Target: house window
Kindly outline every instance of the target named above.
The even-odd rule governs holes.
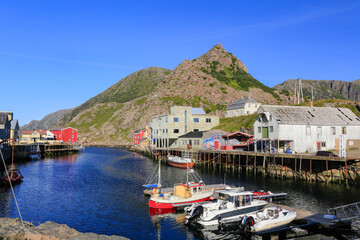
[[[206,118],[206,122],[209,123],[211,122],[211,118]]]
[[[179,119],[176,117],[174,117],[173,120],[175,122],[179,122]]]
[[[250,111],[246,111],[246,114],[249,115],[250,113]]]
[[[270,115],[269,120],[272,121],[272,115]]]
[[[168,117],[165,118],[166,124],[168,121]]]
[[[331,127],[331,134],[334,135],[336,134],[336,128],[335,127]]]
[[[342,127],[342,134],[347,134],[346,127]]]
[[[255,104],[255,108],[257,108],[257,104]]]
[[[199,122],[199,118],[194,118],[194,122]]]
[[[261,119],[258,115],[257,121],[258,119],[258,122],[261,122]]]
[[[309,136],[311,135],[311,127],[310,126],[306,126],[306,135]]]
[[[194,133],[195,132],[199,131],[199,129],[194,129]]]
[[[74,135],[72,135],[72,138],[74,138]]]
[[[258,133],[261,133],[261,127],[258,127]]]
[[[173,133],[179,133],[179,129],[175,129],[174,128]]]
[[[322,128],[321,127],[317,127],[317,137],[319,138],[322,134]]]
[[[321,142],[321,147],[326,147],[326,142]]]
[[[273,132],[273,126],[270,126],[270,132]]]
[[[168,129],[166,129],[166,133],[168,133]]]

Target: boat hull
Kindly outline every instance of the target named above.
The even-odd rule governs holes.
[[[193,168],[194,164],[193,162],[189,163],[181,163],[172,161],[168,159],[167,161],[169,165],[175,167],[182,168],[186,169],[187,167],[192,168]]]
[[[186,201],[187,200],[174,202],[168,201],[157,201],[154,199],[149,199],[149,206],[150,208],[173,209],[178,205],[185,204],[189,204],[197,202],[202,202],[211,200],[211,197],[209,196],[203,198]]]

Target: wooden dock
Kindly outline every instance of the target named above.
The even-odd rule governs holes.
[[[190,150],[195,160],[195,168],[208,168],[212,170],[227,171],[239,171],[252,172],[255,174],[261,174],[276,177],[294,179],[300,179],[313,182],[318,181],[323,182],[346,183],[360,183],[360,162],[359,158],[350,157],[346,158],[321,156],[316,156],[309,154],[268,153],[227,150]],[[159,149],[149,152],[148,156],[166,161],[166,155],[181,156],[185,149]]]

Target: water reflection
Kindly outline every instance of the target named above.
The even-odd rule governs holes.
[[[143,185],[148,177],[154,170],[157,163],[142,156],[121,149],[111,148],[87,148],[84,154],[50,158],[18,165],[24,177],[24,182],[14,187],[24,219],[37,224],[42,223],[48,220],[64,223],[84,233],[89,231],[109,235],[119,235],[134,239],[224,239],[243,238],[241,234],[234,232],[227,233],[216,230],[212,231],[188,229],[183,222],[183,215],[169,212],[161,215],[148,209],[148,198],[143,196]],[[234,173],[228,173],[225,180],[223,172],[196,169],[206,184],[216,184],[225,182],[237,186],[243,186],[248,190],[254,190],[261,189],[288,193],[288,199],[283,203],[291,206],[317,212],[324,212],[329,208],[348,203],[360,201],[360,193],[357,186],[344,187],[344,185],[315,183],[267,178],[257,176]],[[186,170],[162,165],[162,172],[163,186],[170,187],[186,179]],[[17,217],[16,208],[9,189],[0,188],[0,217]]]

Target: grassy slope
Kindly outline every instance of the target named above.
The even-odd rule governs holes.
[[[220,122],[218,126],[217,126],[212,129],[221,129],[225,131],[232,132],[240,131],[240,127],[241,128],[252,131],[253,129],[253,125],[257,118],[257,114],[250,114],[252,115],[247,115],[243,116],[226,118],[220,118]]]
[[[155,88],[158,83],[161,82],[164,77],[171,72],[171,70],[155,67],[144,69],[136,72],[124,78],[103,92],[92,98],[78,107],[68,114],[61,120],[60,125],[64,125],[69,123],[73,118],[81,112],[94,106],[99,103],[106,103],[111,102],[124,103],[143,96],[150,94]]]

